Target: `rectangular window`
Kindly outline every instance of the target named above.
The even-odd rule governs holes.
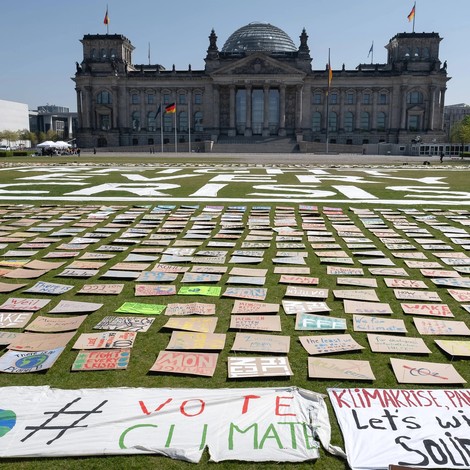
[[[131,103],[134,104],[139,104],[140,102],[140,98],[139,94],[135,93],[131,95]]]
[[[155,102],[155,95],[152,94],[148,94],[147,97],[147,104],[154,104]]]
[[[186,104],[186,95],[184,94],[179,94],[178,97],[178,103],[183,105]]]
[[[363,104],[369,105],[370,103],[371,105],[371,95],[367,93],[363,94]]]
[[[354,104],[354,94],[352,93],[348,93],[346,96],[346,103],[349,104]]]
[[[202,104],[202,94],[200,93],[196,93],[194,96],[194,103],[197,104]]]
[[[170,94],[164,94],[163,97],[163,103],[165,104],[169,104],[170,102]]]
[[[314,93],[313,98],[313,104],[321,104],[322,100],[322,96],[321,93]]]
[[[379,96],[379,104],[383,104],[381,105],[387,104],[387,94],[385,93],[381,93]]]
[[[336,93],[331,93],[330,98],[330,104],[337,104],[338,102],[338,94]]]

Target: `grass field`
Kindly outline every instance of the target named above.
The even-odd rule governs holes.
[[[351,207],[372,209],[375,218],[382,217],[384,227],[394,229],[394,217],[384,218],[381,209],[392,209],[408,223],[427,230],[432,237],[458,253],[466,250],[452,242],[435,222],[463,229],[462,220],[468,220],[468,170],[456,165],[443,168],[368,167],[364,168],[322,168],[328,176],[306,184],[299,176],[311,175],[309,166],[293,168],[281,165],[259,167],[221,160],[204,162],[184,159],[159,163],[146,158],[119,159],[118,165],[112,158],[81,159],[78,167],[68,159],[40,159],[34,158],[35,168],[27,168],[32,163],[8,160],[19,167],[3,167],[0,172],[0,207],[4,212],[0,227],[3,236],[36,227],[45,221],[63,223],[62,228],[76,226],[88,218],[86,213],[68,218],[81,209],[91,214],[101,206],[116,206],[112,215],[85,229],[79,236],[107,226],[129,210],[137,216],[119,231],[80,251],[78,258],[86,252],[94,252],[100,245],[110,244],[130,228],[138,226],[155,205],[175,205],[173,212],[182,205],[198,205],[193,214],[198,216],[206,205],[225,206],[246,206],[242,213],[244,228],[228,253],[241,247],[250,231],[247,222],[253,207],[270,205],[270,228],[288,206],[293,208],[296,221],[294,228],[301,230],[302,220],[299,204],[318,205],[317,216],[340,247],[354,259],[354,267],[361,267],[355,252],[338,233],[335,219],[327,216],[324,208],[332,205],[343,210],[348,219],[342,221],[357,226],[374,247],[409,273],[409,279],[424,281],[431,291],[436,291],[458,319],[467,322],[468,313],[449,295],[444,287],[437,287],[417,269],[407,267],[403,258],[393,256],[398,250],[388,249],[383,238],[374,235],[364,223],[366,217],[351,211]],[[168,318],[160,314],[147,333],[140,333],[133,349],[129,367],[126,371],[69,372],[77,352],[68,347],[51,369],[44,373],[28,374],[0,374],[0,386],[48,385],[59,388],[146,387],[211,388],[296,386],[325,394],[328,387],[420,388],[415,385],[398,385],[390,366],[390,354],[371,353],[365,333],[353,332],[351,315],[344,313],[342,301],[334,298],[332,290],[354,288],[337,285],[337,276],[326,275],[326,266],[314,252],[306,230],[302,230],[301,242],[305,247],[310,275],[319,278],[319,288],[329,289],[328,304],[331,308],[330,316],[347,318],[348,332],[365,348],[360,352],[341,353],[334,358],[369,360],[377,380],[371,382],[309,379],[307,372],[307,353],[298,340],[299,336],[317,333],[296,331],[293,318],[280,310],[282,334],[291,336],[291,347],[288,356],[294,375],[288,380],[228,380],[226,365],[235,334],[229,327],[233,299],[171,296],[134,298],[134,281],[99,280],[100,275],[115,264],[124,260],[140,243],[133,243],[106,263],[98,274],[88,279],[55,277],[73,258],[66,259],[63,267],[43,275],[39,280],[74,285],[73,290],[52,299],[51,303],[36,316],[45,313],[60,300],[85,300],[104,304],[103,308],[87,317],[78,332],[91,332],[95,324],[127,301],[164,304],[176,302],[209,302],[215,304],[218,321],[216,332],[227,333],[226,347],[221,352],[214,377],[208,378],[148,373],[159,351],[165,349],[172,332],[162,329]],[[66,469],[148,468],[185,469],[195,465],[156,456],[69,458],[5,461],[0,466],[10,469],[45,469],[54,466]],[[345,462],[321,452],[323,457],[314,463],[293,464],[228,462],[211,464],[207,451],[198,466],[231,469],[309,468],[335,470],[348,468]],[[260,264],[246,266],[268,269],[265,285],[269,292],[265,302],[281,303],[287,286],[279,284],[279,274],[274,274],[272,260],[281,249],[276,246],[275,232]],[[163,195],[139,195],[123,187],[80,196],[70,194],[84,189],[111,183],[143,188],[162,183],[156,179],[166,175],[175,177],[164,182],[174,184],[175,188],[157,188]],[[386,287],[383,277],[377,275],[378,287],[376,291],[381,302],[390,304],[394,318],[404,319],[409,336],[419,336],[413,324],[411,315],[405,315],[391,288]],[[83,284],[115,281],[126,285],[118,296],[95,296],[86,299],[75,294]],[[447,363],[450,359],[436,345],[433,336],[422,336],[432,353],[427,356],[413,356],[412,359]],[[429,261],[440,261],[433,253],[436,249],[425,249],[401,228],[395,228],[398,237],[414,246],[413,252],[422,252]],[[363,197],[345,202],[345,193],[338,195],[338,185],[362,189],[373,196],[366,204]],[[215,197],[194,196],[216,176],[218,184],[226,184]],[[57,210],[56,214],[35,220],[30,226],[13,225],[24,218],[31,218],[37,208],[42,213]],[[342,446],[342,438],[333,411],[329,408],[333,434],[331,443]],[[40,259],[72,238],[67,236],[27,259]],[[470,381],[470,372],[467,361],[454,358],[453,365],[463,377]],[[0,304],[10,297],[38,297],[21,293],[37,280],[25,280],[28,286],[13,293],[0,294]],[[161,229],[168,218],[168,213],[161,224],[149,225],[151,231],[137,241],[143,242]],[[207,244],[219,231],[220,218],[214,218],[218,225],[196,250],[210,249]],[[189,222],[175,234],[170,245],[182,240],[193,223]],[[23,241],[9,243],[0,253],[2,260],[8,250],[20,250]],[[220,175],[234,175],[234,171],[246,171],[230,181],[220,179]],[[50,232],[34,234],[40,237],[53,236],[56,226]],[[410,354],[395,354],[396,358],[410,358]],[[222,276],[220,285],[225,286],[227,273]],[[310,185],[310,192],[300,192],[305,185]],[[177,290],[181,285],[181,274],[175,283]],[[213,172],[194,172],[211,167]],[[373,277],[365,266],[365,277]],[[128,175],[139,175],[132,181]],[[176,173],[160,173],[173,169]],[[454,269],[443,264],[442,269]],[[236,265],[227,263],[229,270]]]

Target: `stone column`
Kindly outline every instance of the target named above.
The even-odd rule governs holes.
[[[117,129],[118,127],[118,104],[119,88],[116,86],[112,88],[113,93],[112,94],[112,120],[111,125],[113,129]]]
[[[361,125],[361,115],[360,117],[361,111],[360,103],[362,100],[362,91],[360,94],[357,90],[356,94],[355,115],[355,122],[353,123],[354,127],[354,130],[360,129]]]
[[[230,109],[229,110],[229,126],[228,135],[231,136],[235,136],[236,134],[235,121],[235,112],[236,114],[235,105],[235,94],[236,90],[234,85],[230,85],[229,90],[230,95],[229,96],[230,101],[229,102]]]
[[[302,95],[303,85],[297,85],[296,88],[296,100],[295,121],[295,127],[296,133],[301,133],[302,131]]]
[[[245,136],[252,136],[252,86],[247,84],[246,89],[246,119]]]
[[[213,94],[214,98],[213,109],[214,114],[213,121],[213,127],[216,133],[218,134],[220,130],[220,96],[219,85],[214,85]]]
[[[78,127],[80,130],[83,126],[82,107],[82,93],[81,89],[77,87],[76,90],[77,107]]]
[[[431,85],[430,90],[430,97],[429,112],[428,129],[430,130],[434,130],[435,121],[436,107],[436,95],[437,87]]]
[[[403,86],[400,87],[401,97],[401,110],[400,129],[402,130],[406,130],[407,128],[406,122],[407,100],[406,102],[407,96],[407,87],[403,85]]]
[[[279,136],[286,136],[286,128],[285,130],[286,117],[285,112],[286,114],[286,85],[282,84],[281,86],[280,84],[280,104],[279,129],[279,133],[278,131]]]
[[[376,130],[377,128],[377,116],[378,98],[378,94],[377,89],[373,89],[371,97],[372,101],[372,110],[371,115],[370,130]]]
[[[265,136],[269,136],[269,88],[270,90],[269,84],[264,84],[263,89],[264,106],[263,107],[263,126],[262,135]]]
[[[443,130],[444,124],[444,108],[445,98],[446,88],[441,88],[440,92],[439,121],[436,126],[439,130]]]
[[[92,87],[90,86],[86,86],[85,89],[85,93],[83,105],[84,105],[84,111],[83,115],[84,121],[84,127],[87,128],[91,128],[92,126],[92,115],[91,117],[92,109]]]

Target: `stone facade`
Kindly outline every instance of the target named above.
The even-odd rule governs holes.
[[[294,49],[292,40],[280,30],[270,25],[254,23],[243,28],[243,33],[232,35],[220,51],[215,32],[211,31],[204,70],[186,70],[166,69],[160,65],[135,65],[132,61],[133,45],[122,35],[85,35],[83,39],[83,60],[78,64],[75,78],[78,116],[77,143],[82,147],[159,145],[163,142],[193,142],[240,136],[288,136],[300,141],[325,142],[354,145],[384,142],[395,144],[408,143],[418,136],[440,142],[446,139],[443,124],[445,90],[448,78],[446,63],[442,64],[439,58],[439,33],[399,33],[387,43],[388,57],[386,64],[361,64],[352,70],[333,70],[332,82],[328,88],[328,68],[313,70],[306,30],[300,34],[300,46]],[[266,28],[273,28],[280,38],[271,48],[266,41]],[[265,35],[262,47],[252,47],[255,34]],[[242,43],[248,30],[252,43],[235,48],[231,45]],[[176,103],[176,114],[164,113],[165,106]]]

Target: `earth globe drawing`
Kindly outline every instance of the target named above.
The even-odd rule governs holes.
[[[0,409],[0,438],[7,434],[8,432],[12,430],[16,423],[16,415],[12,410],[8,410]]]

